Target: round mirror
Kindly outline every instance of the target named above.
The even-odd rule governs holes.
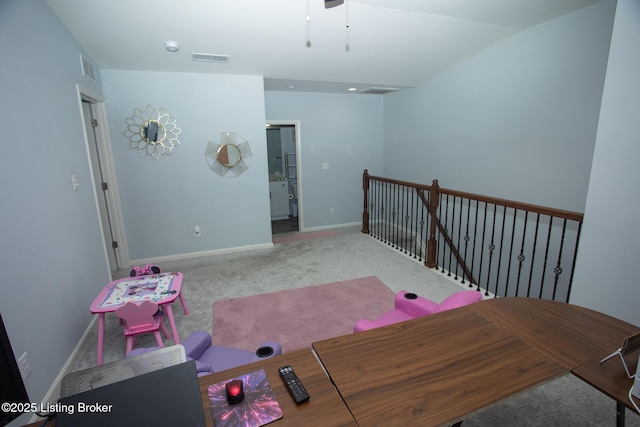
[[[239,176],[248,169],[252,153],[248,142],[235,132],[223,132],[213,137],[213,140],[208,142],[205,154],[210,169],[221,176]]]
[[[142,138],[147,142],[152,144],[161,143],[166,137],[166,132],[164,126],[156,120],[148,120],[141,126],[140,130]]]
[[[233,167],[239,163],[242,158],[240,150],[236,145],[230,144],[223,144],[218,150],[218,161],[222,164],[227,167]]]

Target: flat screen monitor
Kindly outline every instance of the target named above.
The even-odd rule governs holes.
[[[29,403],[29,398],[19,370],[17,362],[1,315],[0,316],[0,402],[21,403]],[[23,413],[17,411],[5,412],[4,409],[0,411],[0,425],[3,427]]]

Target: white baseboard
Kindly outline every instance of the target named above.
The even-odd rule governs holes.
[[[95,314],[69,357],[42,400],[42,403],[47,404],[55,404],[60,396],[59,390],[61,381],[68,372],[73,361],[86,339],[95,323],[98,316]],[[42,418],[34,414],[31,418],[30,423],[38,421]],[[55,396],[55,399],[51,399]]]
[[[223,254],[248,251],[251,250],[272,248],[274,243],[270,242],[270,243],[228,248],[215,250],[198,252],[179,254],[167,256],[152,258],[134,260],[130,260],[132,265],[139,265],[154,264],[164,262],[204,257]]]
[[[361,226],[362,222],[354,222],[352,223],[334,224],[325,226],[311,227],[306,227],[300,230],[302,232],[318,231],[330,229],[343,228],[357,226]]]

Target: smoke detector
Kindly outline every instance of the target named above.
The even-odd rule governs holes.
[[[178,52],[180,48],[180,46],[178,42],[174,41],[166,41],[165,44],[165,49],[170,52]]]

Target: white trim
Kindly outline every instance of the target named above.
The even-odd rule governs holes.
[[[295,130],[296,146],[296,177],[298,193],[297,195],[298,199],[298,221],[299,231],[306,231],[304,227],[303,191],[301,146],[300,125],[300,120],[267,120],[265,124],[276,126],[294,126]]]
[[[78,93],[80,112],[82,118],[82,101],[85,100],[93,105],[99,125],[96,129],[96,133],[99,140],[98,148],[103,170],[102,171],[105,181],[109,183],[109,191],[106,192],[110,215],[112,216],[112,228],[113,236],[118,243],[118,248],[115,249],[120,269],[127,268],[131,265],[129,257],[127,240],[124,225],[124,219],[120,203],[119,189],[117,179],[109,129],[109,122],[104,99],[79,85],[76,85]],[[91,176],[92,179],[97,211],[99,215],[100,210],[97,198],[99,196],[96,192],[96,184],[93,180],[93,172]],[[85,141],[89,166],[92,170],[88,144],[89,140],[85,130]],[[111,249],[111,242],[107,242],[103,239],[105,250],[105,254],[108,262],[108,255],[106,251]],[[102,222],[105,219],[99,218]]]
[[[95,323],[98,316],[94,314],[91,321],[69,357],[56,377],[54,381],[44,397],[41,403],[48,404],[54,404],[60,396],[60,384],[65,375],[67,374],[72,364],[80,349],[84,344],[90,334],[91,330]],[[29,422],[31,423],[44,419],[34,414]],[[52,397],[56,397],[53,400]]]
[[[307,228],[304,230],[305,232],[316,231],[331,229],[337,228],[341,228],[357,226],[361,226],[362,222],[353,222],[351,223],[335,224],[323,226],[311,227]]]
[[[220,249],[207,251],[179,254],[145,259],[131,260],[132,265],[143,265],[164,262],[198,258],[223,254],[241,252],[252,250],[272,248],[274,246],[272,242],[268,243]]]

